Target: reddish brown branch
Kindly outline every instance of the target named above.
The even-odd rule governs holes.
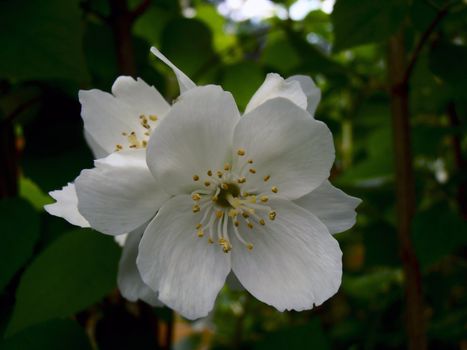
[[[422,291],[421,275],[419,266],[411,240],[411,225],[415,207],[415,195],[410,136],[409,111],[408,103],[409,99],[407,81],[405,77],[406,68],[405,61],[406,56],[403,33],[400,33],[390,39],[388,64],[391,90],[391,107],[393,123],[394,149],[395,155],[398,228],[399,246],[405,279],[406,312],[407,330],[410,350],[426,350],[425,324]]]

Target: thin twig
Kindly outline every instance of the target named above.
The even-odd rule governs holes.
[[[151,3],[151,0],[144,0],[132,11],[130,11],[130,18],[131,22],[133,22],[145,12],[149,7]]]
[[[444,7],[439,10],[436,16],[427,28],[423,33],[412,54],[404,74],[403,83],[407,84],[410,78],[421,51],[431,35],[443,18],[447,15],[449,11],[448,11],[452,3],[447,3]]]

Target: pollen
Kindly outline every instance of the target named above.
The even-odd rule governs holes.
[[[229,186],[227,185],[229,184],[223,183],[222,182],[221,187],[223,190],[228,190]]]
[[[201,198],[200,194],[196,193],[192,194],[192,199],[195,201],[199,201]]]
[[[223,174],[223,172],[219,170],[216,172],[216,173],[218,177],[218,178],[222,178]]]
[[[274,193],[278,193],[278,187],[274,186],[271,188],[272,193],[273,192]]]
[[[199,176],[197,175],[193,175],[192,179],[193,177],[193,181],[198,181],[199,180]]]
[[[248,222],[247,225],[250,229],[253,229],[254,225],[250,222]]]
[[[214,242],[212,239],[212,238],[209,237],[208,239],[208,243],[211,244],[215,243]]]
[[[115,150],[115,151],[119,151],[123,149],[123,146],[121,144],[117,144]]]
[[[211,185],[210,181],[205,181],[204,184],[207,188],[208,187]]]
[[[149,119],[152,121],[157,121],[158,119],[157,115],[149,115]]]
[[[197,232],[197,236],[200,238],[201,238],[205,235],[204,234],[203,230],[199,229]]]
[[[202,228],[202,224],[200,223],[199,222],[196,226],[197,231],[198,230]]]
[[[256,170],[254,168],[250,168],[249,171],[250,173],[255,174],[256,174]]]
[[[246,177],[241,177],[237,179],[237,181],[240,185],[241,184],[246,182]]]
[[[250,164],[254,163],[253,162],[252,158],[251,160],[250,158],[247,162]]]
[[[241,148],[237,150],[237,154],[240,156],[244,156],[246,153],[244,149]]]
[[[269,219],[273,221],[274,219],[275,221],[276,216],[276,212],[274,211],[270,211],[268,215]]]
[[[254,247],[253,244],[249,243],[247,246],[247,249],[251,251],[251,249],[252,251]]]
[[[268,196],[264,195],[260,197],[260,201],[264,203],[268,202],[269,199]]]
[[[263,180],[265,181],[263,182],[267,182],[270,178],[270,175],[265,175],[267,176],[264,176]]]
[[[194,205],[192,208],[193,213],[195,213],[199,212],[201,208],[200,207],[199,205]]]
[[[264,226],[265,224],[265,220],[264,219],[260,219],[259,222],[260,224]]]
[[[220,210],[218,210],[217,212],[216,210],[216,214],[215,212],[217,218],[220,219],[224,216],[224,212]]]
[[[227,171],[229,171],[231,169],[231,165],[228,163],[227,162],[224,166],[224,170]]]
[[[212,176],[213,172],[212,174],[212,170],[208,170],[207,173],[208,176]]]

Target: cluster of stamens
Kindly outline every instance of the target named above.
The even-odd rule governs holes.
[[[248,229],[253,229],[255,225],[266,225],[266,218],[272,221],[276,218],[276,212],[267,205],[269,198],[268,193],[259,193],[255,188],[248,188],[248,176],[258,176],[257,171],[253,166],[254,161],[245,157],[247,152],[243,149],[238,149],[236,153],[237,158],[235,170],[230,163],[226,163],[222,170],[207,170],[205,174],[193,174],[192,180],[200,184],[200,188],[190,194],[194,203],[192,209],[193,213],[201,217],[196,227],[196,235],[200,238],[207,236],[208,243],[213,244],[216,240],[225,253],[231,252],[232,248],[228,230],[232,230],[237,239],[250,250],[254,249],[253,244],[244,239],[240,231],[242,221]],[[278,186],[271,186],[270,191],[274,194],[278,193]],[[266,175],[261,179],[266,183],[271,179],[271,175]]]
[[[121,135],[126,138],[126,140],[129,149],[133,149],[146,148],[147,146],[148,140],[151,134],[154,127],[153,123],[157,122],[158,118],[156,115],[152,114],[147,116],[143,114],[139,116],[139,124],[141,125],[142,129],[139,130],[139,133],[137,134],[135,131],[126,132],[122,132]],[[116,144],[115,151],[120,151],[124,149],[124,144]],[[138,135],[139,134],[143,136],[139,137]]]

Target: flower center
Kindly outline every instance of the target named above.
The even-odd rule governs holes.
[[[137,131],[122,132],[120,135],[124,137],[123,142],[115,145],[115,151],[120,151],[126,148],[133,149],[146,148],[149,138],[154,128],[154,124],[158,121],[158,117],[152,114],[150,115],[143,115],[139,115],[139,122],[140,126]]]
[[[194,204],[192,208],[193,213],[199,217],[199,222],[196,226],[196,233],[199,238],[207,236],[208,243],[212,244],[216,240],[226,254],[233,249],[228,235],[234,233],[238,240],[250,250],[254,249],[253,244],[244,239],[240,231],[244,226],[251,230],[256,225],[266,225],[266,219],[272,220],[276,219],[276,212],[268,205],[269,197],[267,193],[261,193],[256,189],[249,187],[249,179],[254,176],[260,176],[256,169],[251,165],[255,162],[251,159],[245,159],[246,151],[240,148],[237,152],[238,160],[234,169],[229,162],[225,164],[223,170],[207,170],[204,180],[197,174],[193,175],[193,181],[200,184],[199,189],[191,193]],[[262,181],[267,182],[271,179],[271,175],[264,175]],[[271,186],[270,191],[274,194],[278,192],[277,186]]]

